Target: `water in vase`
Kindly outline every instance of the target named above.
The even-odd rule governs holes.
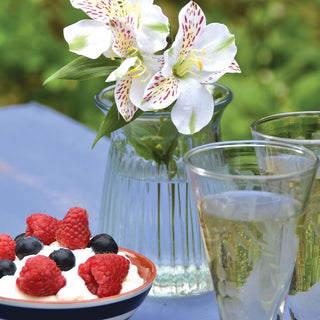
[[[174,178],[170,181],[166,172],[160,180],[158,174],[156,179],[149,179],[146,168],[144,177],[142,172],[126,164],[127,172],[122,175],[123,170],[108,169],[104,187],[99,227],[100,232],[106,232],[114,236],[120,246],[136,251],[146,256],[154,262],[157,268],[157,276],[152,287],[150,294],[155,296],[184,295],[195,294],[208,291],[213,289],[211,278],[202,241],[195,209],[191,197],[187,182],[183,179]],[[140,176],[134,176],[138,171]]]

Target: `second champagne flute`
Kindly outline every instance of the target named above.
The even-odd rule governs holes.
[[[306,211],[304,222],[298,232],[300,242],[293,277],[290,288],[287,303],[290,314],[292,320],[320,320],[320,306],[319,302],[320,296],[320,170],[318,170],[311,193]],[[254,139],[282,142],[293,144],[297,146],[302,146],[311,150],[320,157],[320,111],[294,112],[271,115],[260,119],[254,122],[251,127],[251,131]],[[278,316],[282,318],[281,309]]]

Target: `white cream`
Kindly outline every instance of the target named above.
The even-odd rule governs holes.
[[[16,280],[19,276],[21,270],[27,259],[34,255],[27,256],[20,261],[17,257],[15,262],[17,269],[14,275],[9,276],[5,276],[0,279],[0,297],[3,297],[17,299],[24,299],[42,301],[75,301],[95,299],[98,297],[90,293],[81,277],[77,273],[79,264],[83,263],[90,257],[94,255],[93,249],[89,248],[83,249],[73,250],[76,260],[76,265],[70,271],[62,271],[63,276],[66,278],[66,285],[56,294],[58,295],[43,297],[38,297],[27,295],[20,291],[16,285]],[[130,263],[129,273],[123,283],[121,293],[127,292],[141,286],[144,282],[137,272],[137,267]],[[57,242],[55,242],[50,245],[43,248],[38,254],[48,256],[55,250],[61,248]],[[122,252],[117,254],[125,256]]]

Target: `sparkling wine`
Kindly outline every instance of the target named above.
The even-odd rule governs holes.
[[[231,191],[213,195],[204,199],[198,203],[198,211],[200,223],[203,234],[216,294],[219,306],[221,319],[258,320],[267,320],[272,319],[274,312],[279,308],[278,301],[283,301],[288,291],[298,246],[298,238],[296,232],[297,226],[300,221],[301,206],[299,202],[288,196],[261,191]]]

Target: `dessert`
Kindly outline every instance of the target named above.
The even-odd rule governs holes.
[[[144,282],[138,273],[137,269],[121,251],[112,237],[106,234],[101,234],[91,237],[86,209],[75,207],[70,209],[63,219],[59,220],[45,214],[35,213],[28,217],[25,233],[18,235],[14,240],[8,234],[0,234],[0,297],[19,299],[46,301],[71,301],[88,300],[115,295],[126,292],[141,286]]]

